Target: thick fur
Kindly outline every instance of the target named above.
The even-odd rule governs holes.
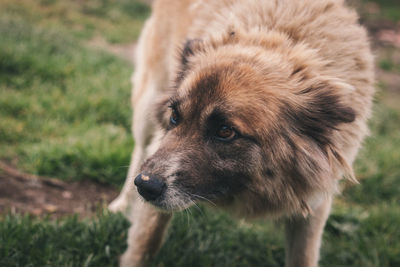
[[[129,246],[121,261],[123,266],[141,266],[159,248],[172,211],[186,208],[199,201],[212,202],[242,217],[266,216],[287,218],[287,266],[317,266],[322,231],[329,213],[332,197],[337,190],[337,182],[344,176],[355,181],[351,166],[362,141],[368,131],[366,123],[370,114],[374,80],[373,61],[365,31],[357,22],[358,16],[340,0],[287,0],[243,1],[235,0],[185,1],[159,0],[154,3],[152,15],[146,23],[139,42],[132,100],[134,109],[133,130],[136,144],[127,180],[120,196],[111,204],[110,209],[126,211],[132,222],[128,241]],[[148,204],[140,201],[132,180],[140,172],[159,177],[167,184],[162,196]],[[222,126],[231,129],[232,137],[227,140],[217,135]],[[173,112],[178,120],[169,119]]]

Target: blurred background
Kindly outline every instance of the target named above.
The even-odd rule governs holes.
[[[118,257],[126,247],[126,234],[129,224],[120,214],[110,214],[105,208],[107,203],[117,195],[124,181],[134,143],[131,137],[130,76],[134,68],[132,61],[135,44],[144,21],[151,11],[148,6],[136,0],[0,0],[0,266],[116,266]],[[371,132],[355,164],[356,175],[361,185],[343,185],[343,194],[336,199],[331,216],[327,224],[321,254],[321,266],[400,266],[400,0],[360,0],[348,2],[360,12],[360,22],[368,28],[376,57],[377,89],[373,117],[370,122]],[[284,266],[284,238],[281,223],[259,220],[251,224],[233,219],[223,213],[200,206],[177,214],[174,218],[165,244],[150,266]]]

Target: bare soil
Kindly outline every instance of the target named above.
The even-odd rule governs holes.
[[[29,214],[39,216],[44,216],[49,215],[54,218],[69,214],[75,213],[82,217],[90,216],[94,214],[98,208],[105,206],[118,195],[118,191],[111,187],[87,181],[83,181],[68,183],[52,178],[44,177],[40,177],[20,172],[11,166],[3,162],[0,162],[0,169],[3,173],[0,173],[0,214],[11,212],[12,213]]]

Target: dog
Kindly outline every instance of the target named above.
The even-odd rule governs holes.
[[[235,215],[247,218],[259,217],[284,218],[286,234],[286,266],[317,266],[322,232],[330,211],[332,199],[338,191],[338,183],[343,177],[356,182],[351,166],[363,139],[368,134],[367,121],[370,116],[374,87],[373,59],[366,31],[358,22],[358,15],[341,0],[203,0],[158,0],[153,3],[151,16],[146,22],[137,46],[132,98],[133,112],[133,135],[136,142],[126,182],[120,196],[109,205],[112,211],[124,211],[132,223],[128,235],[128,247],[121,259],[120,266],[142,266],[159,250],[172,212],[188,208],[196,202],[212,202]]]

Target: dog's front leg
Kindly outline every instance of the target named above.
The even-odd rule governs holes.
[[[161,246],[163,238],[172,215],[170,213],[160,212],[150,205],[141,201],[137,201],[135,204],[133,216],[136,216],[131,220],[132,224],[128,233],[128,248],[122,256],[120,262],[120,267],[137,267],[145,265],[146,261],[156,253]]]
[[[331,197],[324,198],[313,210],[311,214],[307,217],[291,217],[286,220],[286,267],[314,267],[318,266],[319,252],[323,230],[330,211],[332,199]]]
[[[130,220],[132,206],[135,202],[138,196],[137,192],[134,185],[134,179],[138,172],[139,167],[142,161],[143,161],[144,149],[138,145],[137,145],[134,150],[131,156],[131,160],[126,180],[123,187],[122,191],[118,197],[111,202],[108,208],[113,212],[122,212]]]

